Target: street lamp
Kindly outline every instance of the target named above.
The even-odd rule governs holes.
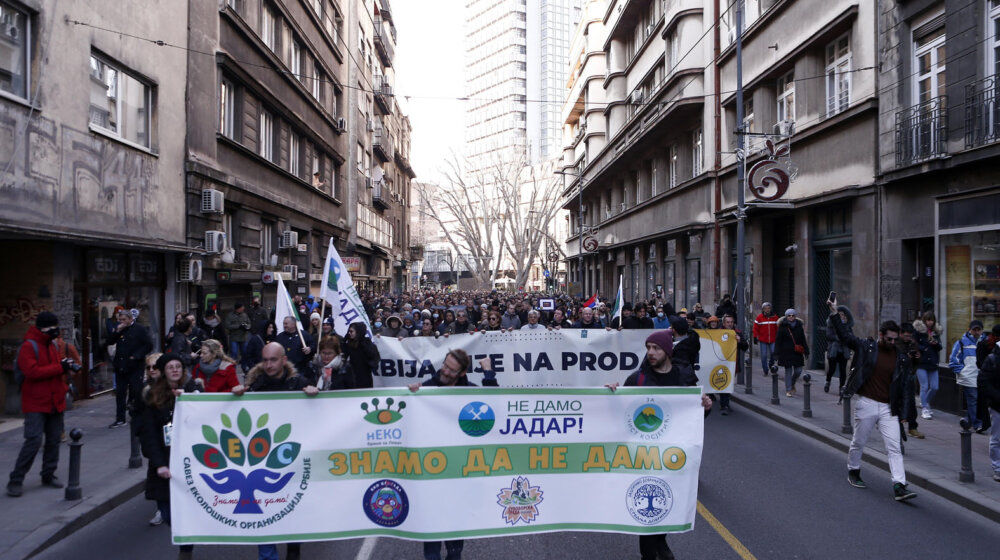
[[[583,190],[582,178],[579,172],[574,173],[556,170],[552,173],[565,176],[571,176],[576,177],[578,185],[578,275],[578,283],[580,284],[581,296],[586,296],[583,292],[583,235],[584,235],[582,194]]]

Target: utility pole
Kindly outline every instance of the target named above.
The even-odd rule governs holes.
[[[746,206],[745,196],[746,164],[745,140],[746,136],[744,108],[744,97],[742,73],[742,43],[744,0],[736,0],[736,37],[735,41],[736,73],[737,154],[737,238],[737,279],[734,297],[737,310],[737,324],[743,331],[743,337],[747,336],[746,322],[747,312],[747,303],[745,295],[748,293],[747,288],[745,248],[746,243],[745,234]],[[748,371],[744,372],[745,394],[752,394],[752,373]],[[738,362],[743,359],[742,353],[738,352],[737,357]]]

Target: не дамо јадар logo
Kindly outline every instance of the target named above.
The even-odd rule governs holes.
[[[463,432],[472,437],[480,437],[485,435],[490,432],[495,423],[495,414],[491,407],[481,402],[475,401],[467,404],[461,409],[458,419],[459,426]]]

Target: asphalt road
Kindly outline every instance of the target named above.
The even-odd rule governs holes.
[[[996,558],[996,543],[1000,541],[1000,526],[917,487],[918,498],[904,504],[893,501],[889,473],[867,465],[861,471],[870,488],[861,490],[850,487],[846,480],[846,455],[742,409],[734,403],[734,414],[724,418],[716,411],[706,420],[706,439],[699,494],[701,509],[693,532],[670,536],[668,540],[678,559],[776,559],[895,558],[924,559],[957,558],[964,560]],[[147,526],[155,506],[139,496],[35,557],[43,560],[92,558],[157,560],[176,558],[176,548],[169,543],[169,528]],[[520,537],[467,540],[464,558],[472,560],[543,558],[555,560],[638,558],[637,537],[617,534],[564,532]],[[421,543],[384,538],[303,544],[303,558],[346,559],[422,559]],[[202,546],[195,549],[194,557],[224,560],[257,558],[255,546]]]

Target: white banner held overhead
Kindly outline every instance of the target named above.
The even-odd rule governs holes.
[[[400,389],[325,392],[311,398],[299,392],[181,395],[173,416],[170,476],[173,539],[176,544],[297,542],[381,536],[418,540],[446,540],[574,530],[643,534],[690,531],[694,525],[705,418],[698,387],[672,388],[645,387],[624,389],[545,389],[423,388],[416,394]]]
[[[320,298],[332,306],[335,323],[334,330],[339,336],[346,336],[349,326],[356,322],[362,322],[367,326],[370,337],[372,328],[360,298],[349,273],[334,245],[334,241],[331,237],[329,244],[322,279]]]
[[[638,368],[645,355],[645,340],[653,330],[560,329],[504,332],[496,331],[452,335],[448,337],[374,338],[382,357],[374,378],[375,387],[399,386],[428,378],[441,366],[448,350],[461,348],[473,357],[470,378],[477,383],[481,382],[482,373],[478,362],[483,357],[491,357],[502,387],[599,387],[612,382],[622,382]],[[706,393],[732,393],[737,350],[734,330],[697,330],[701,344],[699,368],[695,371]]]

